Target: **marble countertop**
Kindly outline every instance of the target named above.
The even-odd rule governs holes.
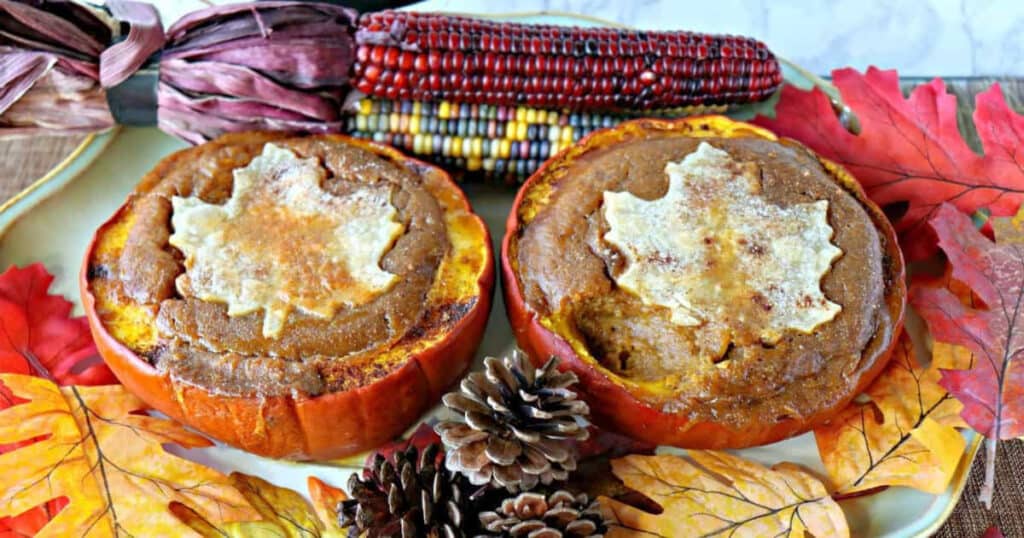
[[[750,35],[763,41],[778,54],[816,73],[826,74],[836,67],[848,66],[863,69],[870,65],[899,69],[901,76],[1024,76],[1024,3],[1020,0],[682,0],[504,0],[498,3],[475,0],[428,0],[414,4],[410,9],[470,13],[512,13],[546,11],[579,13],[639,28],[654,29],[684,29],[706,32]],[[166,26],[190,11],[233,0],[149,0],[159,7]]]
[[[686,29],[698,31],[749,35],[764,41],[777,53],[816,73],[826,74],[836,67],[847,66],[863,69],[870,65],[886,68],[897,68],[903,76],[1024,76],[1024,2],[1017,0],[719,0],[707,1],[679,0],[507,0],[500,2],[484,2],[468,0],[429,0],[412,6],[420,10],[499,13],[546,10],[581,13],[645,29]]]

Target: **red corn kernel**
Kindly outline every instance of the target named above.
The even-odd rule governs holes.
[[[416,55],[411,52],[401,52],[398,63],[398,67],[402,70],[409,71],[413,70]]]
[[[398,64],[398,60],[400,52],[398,48],[390,47],[385,50],[384,54],[383,59],[385,66],[392,69],[397,68]]]
[[[404,88],[408,87],[409,83],[408,78],[405,71],[400,71],[394,74],[393,84],[398,88]]]
[[[380,66],[375,64],[369,64],[364,70],[362,78],[367,80],[372,83],[375,83],[379,80],[382,70]]]
[[[357,49],[356,56],[357,62],[362,63],[366,63],[369,59],[371,47],[367,45],[360,45]]]

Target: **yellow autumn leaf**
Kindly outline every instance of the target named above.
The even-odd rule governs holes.
[[[240,538],[263,537],[299,538],[345,538],[349,534],[338,525],[335,508],[340,501],[347,498],[342,490],[327,485],[314,477],[310,477],[307,482],[312,504],[295,491],[277,486],[257,477],[235,472],[230,477],[233,484],[260,514],[263,520],[241,520],[217,524],[205,518],[189,506],[176,502],[171,504],[170,509],[173,514],[205,538]]]
[[[621,538],[661,536],[668,537],[779,537],[804,538],[807,533],[819,537],[841,538],[849,536],[849,529],[842,511],[821,482],[795,465],[784,462],[769,468],[724,452],[706,451],[688,451],[689,459],[675,455],[629,456],[612,461],[612,472],[628,486],[661,505],[662,513],[654,514],[606,497],[599,499],[615,520],[608,537]]]
[[[211,520],[219,521],[254,518],[260,516],[230,483],[228,477],[216,471],[165,452],[162,445],[173,442],[185,447],[209,446],[209,440],[189,432],[175,422],[134,413],[147,408],[143,402],[119,385],[88,387],[75,386],[61,387],[44,378],[12,374],[0,374],[0,380],[15,397],[27,400],[0,411],[0,445],[47,437],[0,455],[0,517],[16,515],[55,498],[66,497],[70,503],[40,530],[36,537],[183,536],[195,535],[166,509],[170,501],[181,501],[195,507]]]
[[[942,342],[934,342],[933,345],[931,361],[925,378],[928,383],[937,383],[940,377],[940,371],[944,369],[966,369],[973,366],[975,357],[969,349]],[[965,428],[969,427],[960,415],[963,405],[960,401],[952,397],[948,397],[943,403],[931,412],[931,418],[941,424],[957,428]]]
[[[936,344],[929,368],[921,367],[914,355],[915,350],[908,336],[902,335],[888,366],[865,393],[871,402],[851,404],[828,423],[814,431],[820,455],[827,470],[835,493],[851,493],[881,486],[905,486],[931,493],[939,493],[945,490],[964,453],[965,441],[956,428],[964,425],[959,415],[961,404],[939,385],[940,368],[965,368],[974,359],[968,350],[943,344]]]

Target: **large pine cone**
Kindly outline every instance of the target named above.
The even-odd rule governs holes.
[[[564,490],[560,490],[546,497],[539,493],[523,493],[514,498],[505,499],[497,511],[484,512],[479,515],[480,524],[487,533],[477,537],[526,538],[581,538],[585,537],[600,538],[607,530],[607,523],[597,501],[589,502],[587,495],[582,493],[576,496]]]
[[[364,471],[364,478],[354,473],[348,482],[351,498],[340,503],[338,507],[338,519],[341,526],[349,529],[349,536],[372,538],[414,538],[418,537],[441,538],[461,538],[464,534],[462,527],[464,514],[468,514],[463,479],[448,472],[438,461],[439,445],[433,444],[425,448],[417,461],[417,449],[411,446],[405,450],[395,453],[393,463],[379,454],[375,458],[372,466]]]
[[[472,372],[461,382],[461,390],[444,395],[444,405],[464,415],[465,422],[442,422],[435,427],[447,448],[446,465],[449,470],[464,474],[473,485],[493,484],[513,492],[531,490],[539,483],[548,484],[566,479],[569,472],[576,468],[576,452],[573,440],[584,440],[589,433],[581,423],[590,410],[568,387],[578,381],[574,373],[557,371],[557,361],[553,356],[541,369],[536,369],[523,354],[516,352],[512,356],[501,359],[486,357],[484,372]]]

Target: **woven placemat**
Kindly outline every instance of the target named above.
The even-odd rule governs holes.
[[[86,136],[42,136],[38,137],[17,139],[8,141],[0,141],[0,203],[4,202],[44,175],[71,153],[84,140]]]
[[[997,482],[996,500],[991,511],[985,509],[977,499],[984,476],[983,453],[975,462],[961,500],[947,522],[935,536],[942,538],[978,538],[990,525],[998,525],[1007,537],[1024,537],[1024,471],[1024,442],[1016,440],[1003,443],[999,451],[996,470]],[[48,171],[78,146],[83,137],[41,137],[0,142],[0,203],[14,195]],[[959,97],[961,126],[971,144],[977,147],[977,138],[970,120],[974,95],[990,86],[994,79],[947,80],[950,89]],[[1024,110],[1024,80],[1000,80],[1007,99],[1018,111]]]

